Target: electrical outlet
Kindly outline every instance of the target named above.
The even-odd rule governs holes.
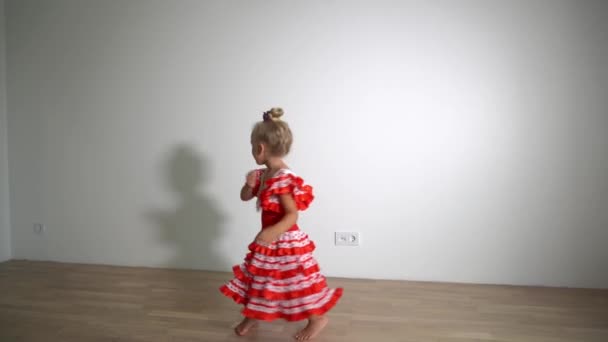
[[[33,227],[34,232],[37,234],[43,234],[46,230],[46,226],[43,224],[39,223],[35,223]]]
[[[359,246],[360,244],[360,240],[359,233],[357,232],[336,232],[335,235],[335,245],[340,246]]]

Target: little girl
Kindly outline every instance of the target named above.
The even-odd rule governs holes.
[[[294,336],[301,341],[314,338],[327,324],[328,320],[324,314],[334,306],[342,295],[342,288],[328,288],[325,277],[321,274],[319,266],[312,255],[315,245],[297,225],[298,211],[307,209],[314,198],[311,186],[304,184],[303,180],[291,171],[282,159],[289,152],[293,138],[288,124],[280,119],[284,111],[278,107],[264,113],[263,120],[254,126],[251,136],[252,154],[257,164],[267,168],[252,171],[248,174],[246,182],[241,191],[241,199],[246,202],[257,196],[257,208],[262,210],[262,229],[249,246],[250,253],[244,258],[244,263],[233,267],[235,278],[221,287],[221,292],[239,304],[245,305],[242,313],[245,318],[234,330],[238,335],[243,336],[260,320],[269,321],[280,319],[291,321],[308,320],[308,325]]]

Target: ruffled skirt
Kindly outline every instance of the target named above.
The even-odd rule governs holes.
[[[245,317],[259,320],[270,321],[277,319],[284,319],[288,321],[296,321],[306,319],[313,315],[322,315],[334,307],[342,295],[342,288],[329,288],[324,277],[320,272],[319,266],[312,254],[315,248],[314,243],[310,241],[306,233],[299,230],[294,230],[282,234],[278,241],[268,245],[263,245],[255,242],[249,245],[250,252],[242,264],[233,266],[234,278],[220,288],[221,292],[228,297],[232,298],[236,303],[245,305],[242,312]]]

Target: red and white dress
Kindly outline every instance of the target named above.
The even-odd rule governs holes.
[[[233,299],[236,303],[245,305],[242,312],[245,317],[260,320],[271,321],[277,319],[284,319],[288,321],[296,321],[306,319],[313,315],[321,315],[333,308],[342,295],[343,288],[329,288],[317,262],[312,254],[315,248],[314,243],[295,225],[281,235],[277,241],[267,245],[254,242],[249,245],[249,251],[243,263],[233,267],[235,278],[219,288],[223,294]],[[306,210],[314,198],[312,187],[304,184],[302,179],[289,170],[283,169],[267,181],[258,197],[258,208],[262,210],[262,229],[272,226],[281,220],[284,215],[284,211],[279,201],[279,194],[292,194],[299,210]],[[260,181],[263,170],[258,170],[258,183],[252,192],[257,195],[261,186]]]

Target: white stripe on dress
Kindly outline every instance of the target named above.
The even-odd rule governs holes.
[[[322,283],[325,279],[319,274],[314,277],[310,280],[291,285],[283,285],[277,286],[270,284],[251,283],[251,288],[259,290],[268,290],[274,292],[281,293],[297,291],[310,288],[312,286],[319,283]]]
[[[300,268],[307,269],[316,265],[317,263],[314,258],[311,258],[302,263],[295,263],[280,265],[282,264],[271,264],[263,263],[253,260],[249,263],[254,266],[258,268],[270,271],[278,271],[280,272],[289,271]]]
[[[301,261],[304,261],[313,256],[311,252],[299,255],[270,256],[268,256],[261,254],[255,253],[251,256],[261,262],[272,263],[289,263]]]
[[[282,293],[302,290],[307,289],[316,284],[321,283],[326,279],[319,273],[317,273],[298,282],[289,283],[285,284],[278,284],[264,283],[254,282],[249,285],[251,289],[252,288],[258,290],[268,290],[273,292]],[[248,288],[247,284],[238,279],[233,279],[233,285],[244,291]]]
[[[251,299],[246,307],[251,310],[262,312],[270,314],[276,313],[291,314],[296,314],[307,311],[320,308],[327,304],[332,299],[335,289],[325,289],[324,292],[299,299],[286,301],[275,301],[271,302]]]
[[[316,274],[320,274],[319,272],[315,272],[308,276],[302,274],[298,274],[292,277],[284,279],[276,279],[272,277],[260,276],[255,276],[251,274],[247,271],[243,265],[241,265],[240,268],[243,273],[249,278],[253,279],[253,282],[266,284],[270,284],[278,286],[290,285],[301,281],[305,281]]]

